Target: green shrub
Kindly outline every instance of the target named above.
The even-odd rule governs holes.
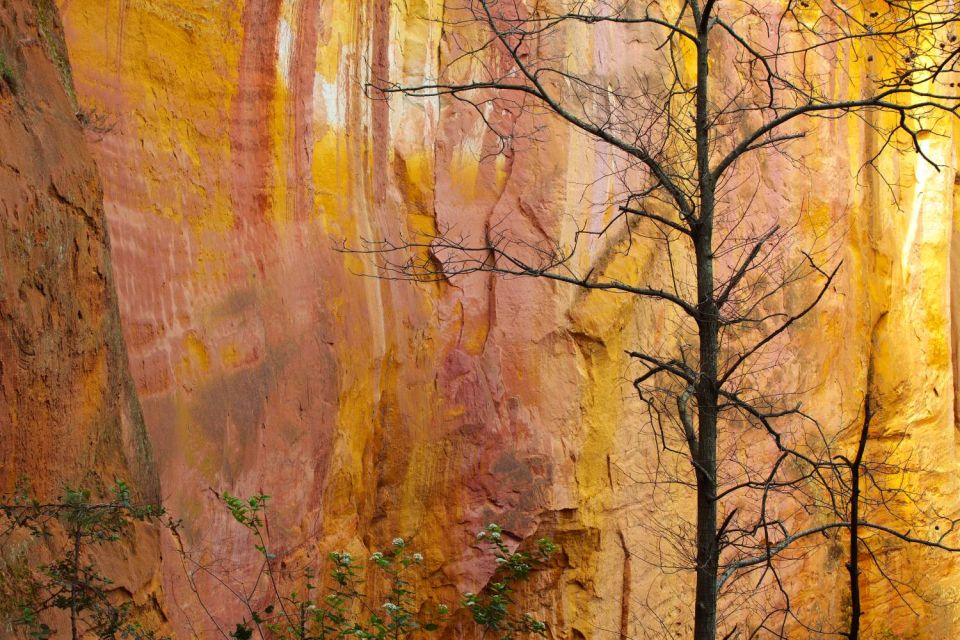
[[[224,492],[222,499],[236,521],[248,529],[263,560],[261,571],[267,576],[270,594],[266,605],[255,609],[251,601],[244,601],[249,616],[236,625],[231,637],[237,640],[249,640],[254,637],[287,640],[320,640],[351,637],[361,640],[395,640],[419,637],[439,629],[451,609],[445,604],[420,605],[430,597],[418,591],[414,573],[424,563],[422,554],[410,551],[406,540],[396,537],[387,551],[374,551],[366,563],[360,562],[347,552],[333,552],[328,555],[332,568],[321,586],[312,567],[305,570],[302,592],[281,593],[274,567],[277,559],[269,549],[265,528],[265,512],[269,496],[259,494],[244,500]],[[478,626],[502,640],[528,635],[546,636],[547,625],[530,614],[516,612],[514,585],[545,565],[557,547],[547,539],[538,540],[536,553],[511,552],[503,540],[501,527],[490,523],[476,538],[488,546],[496,561],[497,570],[491,583],[479,594],[465,593],[461,603]],[[361,587],[366,584],[378,593],[385,592],[382,602],[373,603]]]
[[[0,548],[5,550],[0,569],[0,617],[6,617],[22,636],[41,640],[65,634],[51,625],[51,614],[61,611],[69,618],[70,638],[92,637],[129,640],[152,640],[157,636],[136,622],[130,597],[117,599],[111,578],[103,574],[90,557],[90,547],[121,542],[135,520],[157,520],[165,513],[159,506],[134,504],[126,484],[118,480],[108,501],[93,501],[90,490],[67,488],[57,502],[41,503],[22,490],[0,504]],[[235,521],[248,530],[263,564],[249,574],[258,585],[263,579],[267,592],[238,597],[248,613],[228,634],[236,640],[264,639],[291,640],[318,640],[352,638],[359,640],[396,640],[418,638],[439,630],[452,609],[418,587],[422,583],[417,575],[424,563],[422,554],[409,550],[407,541],[396,537],[386,551],[374,551],[365,563],[342,551],[327,554],[332,568],[322,577],[309,567],[304,571],[296,591],[284,590],[266,530],[267,495],[256,495],[244,500],[226,493],[220,497]],[[464,593],[460,604],[479,627],[500,640],[527,635],[546,636],[547,625],[528,613],[517,614],[514,587],[546,564],[557,547],[546,538],[538,541],[534,552],[510,552],[499,526],[490,524],[476,536],[492,555],[498,567],[489,585],[478,594]],[[30,541],[42,541],[51,554],[49,563],[26,554],[33,548]],[[167,525],[176,535],[179,522],[167,521]],[[373,603],[373,594],[384,594]],[[24,553],[10,552],[17,547]]]
[[[56,550],[49,562],[30,562],[25,558],[4,558],[6,567],[0,574],[0,598],[7,602],[8,615],[12,613],[11,623],[29,637],[40,640],[52,637],[57,631],[45,619],[47,613],[59,610],[67,613],[70,621],[70,638],[77,639],[83,637],[146,639],[155,637],[132,619],[132,602],[110,599],[113,583],[89,557],[89,546],[115,543],[122,539],[133,522],[159,517],[163,510],[153,505],[139,505],[132,502],[128,485],[118,480],[108,501],[94,502],[88,489],[66,488],[59,502],[43,503],[30,497],[27,491],[19,491],[9,500],[0,505],[0,532],[6,540],[18,538],[27,543],[34,540]]]
[[[0,78],[12,91],[16,92],[18,84],[16,75],[13,68],[4,53],[0,51]]]

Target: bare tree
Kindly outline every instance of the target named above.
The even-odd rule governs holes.
[[[943,514],[927,505],[921,494],[904,486],[904,476],[910,473],[922,473],[927,470],[920,464],[895,460],[897,446],[880,456],[867,456],[867,450],[877,409],[873,386],[873,362],[868,362],[865,389],[861,410],[856,419],[839,431],[817,459],[811,459],[807,468],[815,482],[803,483],[806,512],[817,514],[822,522],[793,530],[786,529],[783,522],[766,519],[782,536],[758,555],[747,555],[725,564],[718,582],[719,587],[752,569],[760,568],[780,581],[773,559],[806,539],[827,539],[839,547],[844,536],[849,607],[845,621],[809,625],[796,618],[788,605],[783,613],[811,632],[856,640],[860,638],[864,606],[861,590],[864,555],[891,588],[892,592],[914,612],[911,599],[934,604],[948,604],[934,601],[918,591],[916,584],[899,576],[883,563],[878,545],[892,542],[953,553],[960,552],[955,540],[960,518]],[[766,627],[772,616],[768,610],[758,628],[765,628],[782,638],[785,632]],[[770,499],[772,484],[765,488],[761,499],[765,502]],[[934,536],[923,537],[913,532],[933,529]],[[785,482],[793,489],[802,488],[793,482]],[[904,511],[909,512],[909,519],[903,516]]]
[[[599,228],[585,224],[542,242],[524,241],[493,225],[477,238],[442,229],[436,234],[373,240],[351,250],[376,254],[380,277],[439,282],[473,272],[548,279],[586,289],[621,293],[664,306],[662,314],[677,324],[674,345],[644,345],[629,354],[641,369],[633,383],[648,409],[660,454],[686,461],[689,471],[670,480],[695,490],[694,543],[691,562],[695,575],[694,640],[716,640],[722,621],[718,619],[720,591],[755,571],[784,596],[779,627],[764,615],[754,628],[783,636],[789,617],[789,597],[774,562],[785,550],[816,533],[849,531],[852,611],[847,638],[859,634],[858,560],[865,530],[882,531],[906,541],[945,546],[861,518],[871,409],[868,399],[856,454],[842,458],[842,442],[803,409],[796,394],[764,385],[764,370],[775,366],[789,331],[809,315],[832,287],[841,263],[821,238],[806,238],[806,249],[790,250],[797,211],[758,211],[752,204],[764,162],[777,156],[802,168],[805,160],[790,145],[827,120],[854,117],[878,143],[865,165],[873,165],[884,150],[913,151],[935,166],[922,144],[941,118],[955,117],[960,102],[946,80],[957,64],[956,7],[945,0],[871,2],[867,0],[684,0],[668,4],[655,0],[464,0],[443,10],[447,61],[438,78],[404,86],[380,77],[369,86],[373,97],[438,98],[472,108],[490,130],[492,154],[511,154],[538,135],[535,123],[558,119],[604,148],[610,175],[618,185],[603,203],[617,212]],[[610,275],[609,260],[589,260],[585,246],[608,256],[654,242],[661,267],[635,283]],[[590,29],[623,46],[622,58],[599,69],[564,48]],[[811,508],[827,505],[836,519],[808,526]],[[748,440],[756,455],[746,458],[735,453]],[[838,91],[837,77],[854,89]]]

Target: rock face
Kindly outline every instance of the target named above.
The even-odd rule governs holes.
[[[476,115],[445,103],[369,100],[362,85],[373,74],[388,73],[394,81],[430,75],[449,46],[435,21],[444,7],[430,2],[263,0],[131,2],[59,0],[80,103],[93,124],[87,131],[103,180],[123,334],[168,507],[185,521],[182,543],[205,561],[252,566],[254,554],[216,503],[214,492],[272,495],[271,530],[284,553],[304,559],[335,547],[363,551],[401,534],[425,551],[440,589],[477,588],[490,568],[455,555],[481,523],[497,520],[518,538],[551,533],[566,550],[562,569],[541,602],[562,637],[641,637],[651,609],[681,633],[690,620],[678,578],[660,580],[644,561],[659,506],[636,474],[655,451],[637,429],[645,418],[630,392],[624,350],[670,332],[658,310],[621,297],[581,293],[536,279],[504,281],[481,275],[426,286],[364,277],[373,263],[335,248],[412,229],[453,228],[476,235],[502,218],[513,232],[533,240],[565,223],[557,211],[576,211],[604,170],[595,150],[560,125],[541,131],[541,143],[494,161],[477,160],[488,141]],[[955,334],[953,326],[954,153],[951,128],[923,142],[948,168],[936,173],[906,156],[886,160],[900,180],[893,188],[857,172],[869,154],[861,125],[833,120],[800,145],[809,171],[792,174],[788,163],[764,168],[757,209],[796,209],[799,233],[833,242],[847,266],[816,317],[797,329],[776,374],[785,388],[813,389],[807,398],[826,423],[847,423],[858,414],[868,358],[875,361],[885,442],[907,441],[924,461],[924,472],[910,477],[950,512],[956,511]],[[953,563],[914,553],[898,567],[928,566],[919,619],[874,574],[867,589],[881,605],[867,613],[872,633],[931,639],[956,635],[955,609],[927,604],[949,600],[960,579]],[[69,326],[89,327],[97,312],[56,307],[58,313],[27,321],[37,346],[2,346],[24,363]],[[182,634],[209,623],[184,586],[181,565],[165,552],[163,573],[175,625]],[[71,214],[95,195],[31,165],[40,187],[27,194]],[[49,298],[56,284],[34,285],[35,267],[18,277],[5,273],[3,286],[25,315]],[[823,585],[842,580],[842,563],[834,558],[830,577],[812,579],[802,597],[828,614],[843,607],[841,593]],[[123,388],[99,382],[114,369],[89,355],[87,394]],[[106,276],[75,266],[76,288],[103,286]],[[61,454],[23,444],[6,454],[54,461]],[[598,37],[576,45],[601,60],[616,45]],[[22,238],[38,235],[42,224],[7,215]],[[71,218],[70,232],[103,233],[98,221]],[[117,442],[136,443],[136,427],[118,421]],[[214,615],[235,611],[227,597],[214,598]],[[54,261],[49,244],[30,260]],[[649,255],[624,269],[651,269]],[[56,157],[73,168],[78,157]]]
[[[122,340],[99,175],[85,142],[74,99],[70,69],[56,7],[48,2],[5,0],[0,3],[0,225],[0,494],[10,495],[19,481],[26,478],[36,497],[46,501],[61,495],[64,485],[88,488],[95,492],[112,486],[115,479],[126,479],[138,500],[159,500],[158,478]],[[137,604],[160,614],[159,544],[156,530],[138,526],[128,550],[131,560],[114,573],[119,587],[132,593]]]

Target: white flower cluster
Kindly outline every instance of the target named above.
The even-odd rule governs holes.
[[[478,532],[476,537],[479,541],[488,537],[495,542],[498,543],[502,540],[502,528],[498,525],[494,523],[490,523],[485,528],[485,529]]]

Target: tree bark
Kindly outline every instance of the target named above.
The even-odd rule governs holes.
[[[709,11],[712,3],[708,0],[702,15],[698,16],[697,80],[696,113],[697,176],[700,199],[698,217],[693,230],[697,277],[699,353],[699,374],[695,391],[698,407],[698,441],[694,459],[697,484],[697,541],[694,640],[716,640],[717,622],[719,549],[717,535],[717,473],[719,317],[714,285],[714,258],[712,249],[715,199],[715,189],[710,165],[708,84],[709,76]]]
[[[868,365],[867,386],[864,402],[864,417],[858,445],[858,449],[854,459],[849,465],[851,473],[850,521],[849,532],[849,556],[847,566],[849,576],[851,605],[849,630],[847,636],[849,640],[859,640],[860,620],[862,613],[862,607],[859,583],[859,521],[860,477],[873,414],[873,409],[871,401],[872,367],[872,362]]]

